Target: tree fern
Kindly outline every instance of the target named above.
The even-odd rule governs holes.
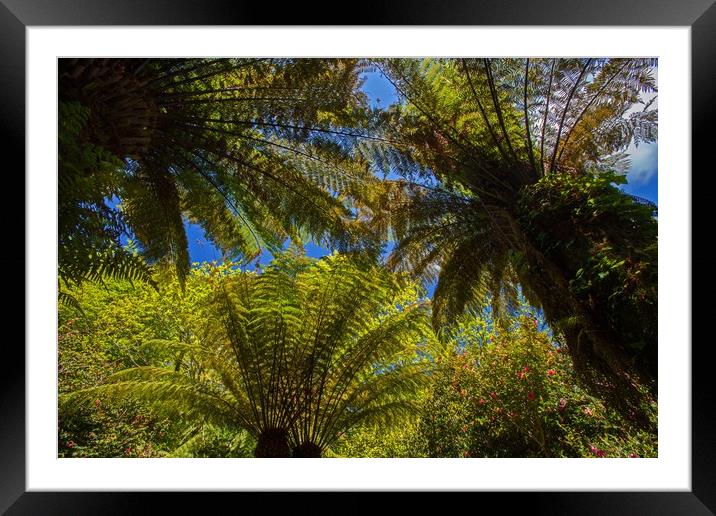
[[[151,263],[162,260],[174,263],[182,282],[188,273],[189,261],[183,219],[198,223],[227,255],[240,260],[254,259],[264,247],[279,249],[286,238],[305,234],[345,250],[365,245],[354,234],[359,230],[350,220],[349,199],[372,179],[365,163],[348,147],[343,128],[360,120],[365,97],[356,93],[359,69],[355,60],[253,59],[62,59],[59,66],[60,122],[60,275],[70,266],[73,255],[61,252],[71,238],[80,249],[118,249],[120,235],[131,234],[143,256]],[[119,207],[108,200],[119,199]]]
[[[429,378],[432,354],[441,351],[431,332],[428,303],[419,299],[420,287],[404,278],[377,267],[361,256],[333,255],[314,261],[292,250],[281,254],[260,275],[252,272],[208,270],[202,281],[212,290],[196,308],[201,314],[184,333],[191,337],[186,343],[163,339],[147,339],[145,346],[159,351],[150,355],[169,357],[162,363],[119,371],[108,378],[104,384],[61,395],[63,413],[97,399],[135,399],[147,404],[158,414],[182,419],[189,425],[207,425],[246,430],[256,441],[255,456],[277,456],[319,454],[333,443],[340,433],[359,423],[376,424],[393,421],[414,409],[414,396]]]
[[[615,314],[630,304],[625,289],[590,291],[591,298],[576,289],[575,275],[580,268],[601,267],[588,262],[612,241],[636,240],[604,260],[636,262],[650,270],[655,261],[644,249],[656,243],[650,216],[626,223],[632,210],[628,195],[594,188],[589,201],[580,194],[573,199],[569,228],[553,221],[537,230],[524,222],[566,202],[567,190],[561,191],[555,183],[566,184],[571,177],[588,189],[595,177],[620,180],[609,172],[624,163],[624,152],[630,143],[653,142],[657,138],[655,104],[639,100],[642,93],[656,93],[652,59],[384,59],[373,62],[394,85],[402,102],[385,116],[381,136],[393,152],[375,150],[375,161],[383,168],[402,175],[405,179],[387,182],[365,205],[365,217],[373,219],[375,230],[397,242],[387,263],[436,281],[433,318],[436,329],[442,331],[466,311],[478,311],[489,302],[496,308],[514,301],[515,284],[519,283],[531,302],[543,307],[552,325],[572,316],[582,323],[579,329],[564,330],[578,369],[590,390],[622,408],[625,415],[639,411],[644,388],[655,394],[655,312],[629,321]],[[601,206],[611,214],[598,223],[578,222],[573,215],[589,213],[593,206]],[[534,194],[529,209],[521,200],[526,193],[549,190],[554,185],[552,200]],[[655,277],[648,274],[635,281],[648,292]],[[577,351],[577,335],[581,340],[581,351]],[[403,155],[398,161],[391,158],[395,153]],[[630,341],[642,342],[646,351]],[[632,111],[641,101],[643,109]]]

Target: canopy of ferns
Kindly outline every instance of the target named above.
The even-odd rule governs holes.
[[[340,127],[361,125],[366,99],[358,90],[360,68],[354,60],[254,59],[60,59],[59,70],[59,276],[66,284],[107,276],[152,281],[146,263],[172,262],[182,283],[190,269],[184,220],[200,224],[211,241],[231,259],[246,261],[258,255],[262,249],[277,250],[289,236],[296,243],[307,237],[341,250],[369,245],[352,220],[351,199],[372,177],[364,163],[343,142]],[[131,235],[143,260],[120,247],[120,236]]]

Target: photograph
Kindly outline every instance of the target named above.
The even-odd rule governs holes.
[[[659,56],[551,57],[450,55],[443,57],[59,57],[57,61],[57,424],[56,459],[120,458],[276,458],[495,459],[659,459],[658,348],[658,128]]]

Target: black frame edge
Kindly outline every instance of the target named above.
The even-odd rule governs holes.
[[[13,294],[6,297],[11,300],[3,311],[6,318],[4,328],[20,329],[19,335],[24,343],[24,327],[25,303],[25,276],[18,273],[25,270],[25,229],[24,225],[25,197],[25,25],[0,2],[0,31],[2,42],[0,46],[0,62],[2,66],[0,76],[0,90],[2,97],[0,104],[0,129],[3,133],[1,141],[5,179],[11,183],[5,185],[6,192],[13,192],[3,200],[5,212],[14,214],[11,221],[3,225],[5,250],[0,256],[0,268],[5,272],[4,285]],[[0,379],[0,461],[4,475],[0,473],[0,513],[4,510],[25,491],[25,352],[19,338],[11,338],[6,336],[2,345],[5,367]]]
[[[693,321],[700,321],[702,328],[714,313],[706,296],[714,281],[705,273],[704,282],[692,283],[692,483],[692,492],[708,507],[716,513],[716,390],[710,380],[713,376],[709,351],[710,340],[703,334],[697,339],[699,335],[693,331]],[[716,112],[716,91],[714,87],[716,80],[716,4],[712,4],[694,23],[691,28],[692,121],[692,235],[709,235],[706,225],[710,217],[709,209],[708,188],[693,189],[693,180],[697,169],[702,174],[713,168],[712,148],[715,135],[713,117]],[[706,265],[711,265],[704,256],[692,255],[692,279],[694,266],[699,266],[699,271],[707,271]],[[704,240],[692,241],[692,253],[696,243],[703,250]]]
[[[666,0],[635,0],[623,1],[587,0],[551,0],[547,3],[527,0],[365,0],[350,10],[350,16],[336,16],[335,3],[327,0],[315,0],[309,4],[300,2],[283,3],[278,10],[274,4],[231,0],[154,0],[150,2],[142,0],[2,0],[25,25],[323,25],[603,25],[692,25],[714,0],[681,0],[677,3]]]
[[[680,4],[657,0],[639,0],[627,8],[625,2],[613,1],[614,11],[607,0],[580,4],[566,0],[554,1],[539,15],[524,6],[541,4],[524,0],[501,3],[497,0],[439,2],[435,0],[424,0],[408,5],[407,0],[395,0],[389,8],[383,4],[369,1],[354,23],[371,25],[392,24],[423,25],[453,24],[494,25],[539,25],[551,18],[551,25],[602,25],[691,25],[692,69],[692,169],[712,169],[713,125],[711,119],[716,101],[716,6],[712,0],[683,0]],[[54,0],[0,0],[0,55],[2,59],[0,117],[5,136],[1,141],[6,155],[19,158],[6,170],[18,184],[13,185],[14,201],[20,204],[14,213],[24,213],[25,177],[11,171],[25,170],[24,153],[16,152],[25,145],[25,25],[195,25],[262,24],[315,23],[313,12],[298,4],[277,15],[258,7],[224,0],[203,4],[189,0],[157,0],[150,5],[142,0]],[[615,493],[507,493],[517,506],[541,513],[574,514],[716,514],[716,425],[714,421],[715,392],[709,380],[713,374],[706,340],[692,348],[693,379],[692,388],[692,492]],[[150,500],[189,510],[194,499],[206,505],[209,493],[129,493],[25,492],[25,355],[13,339],[6,340],[5,352],[13,354],[5,363],[12,363],[0,377],[0,453],[3,473],[0,477],[0,513],[9,508],[8,514],[113,514],[142,513]],[[13,219],[14,226],[4,228],[6,241],[13,243],[13,257],[0,256],[4,270],[25,270],[25,227]],[[17,322],[25,306],[24,280],[18,274],[8,279],[16,296],[7,320]],[[698,228],[698,220],[710,220],[709,202],[700,203],[693,197],[692,234],[708,235],[708,228]],[[697,296],[705,294],[709,281],[703,281],[692,291],[692,306],[696,321],[712,315],[709,303],[696,304]],[[279,493],[211,493],[213,502],[251,498],[284,497]],[[471,493],[472,502],[501,498],[505,494],[493,493]],[[707,265],[706,258],[692,257],[692,265]],[[365,500],[366,494],[347,493],[354,501]],[[312,497],[313,493],[294,493],[290,496]],[[320,24],[337,24],[319,16]],[[708,190],[693,190],[693,194],[708,195]],[[418,501],[427,493],[413,493]]]

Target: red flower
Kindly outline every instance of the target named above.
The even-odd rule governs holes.
[[[465,389],[461,389],[460,392],[460,396],[462,397],[466,397],[464,396],[468,393],[467,392]]]
[[[525,377],[525,373],[523,372],[519,372],[517,375],[519,379],[524,379]]]
[[[463,425],[462,428],[462,432],[465,433],[468,431],[468,425]]]
[[[490,397],[493,399],[497,399],[497,393],[494,391],[493,390],[490,394]]]
[[[128,447],[127,449],[126,447],[125,454],[130,454],[132,452],[132,448],[131,447]]]
[[[76,444],[74,441],[70,440],[66,442],[66,446],[69,448],[73,448],[77,445]]]
[[[561,353],[561,349],[562,348],[558,347],[556,349],[555,347],[555,352],[560,353]]]
[[[595,456],[600,457],[605,457],[606,453],[602,450],[592,445],[590,448],[591,451]]]
[[[535,398],[535,393],[532,391],[530,391],[527,396],[527,399],[530,400],[534,400]]]
[[[547,371],[547,375],[550,376],[552,376],[556,374],[556,371],[554,369],[550,369]]]
[[[632,453],[628,455],[630,456],[628,457],[633,458],[639,458],[638,454]]]
[[[463,457],[471,457],[471,453],[468,451],[464,451],[463,453]]]
[[[487,401],[485,399],[481,398],[479,400],[479,404],[482,404],[480,405],[487,403]]]
[[[561,412],[562,411],[566,408],[567,403],[566,399],[562,398],[560,398],[558,406],[558,410]]]
[[[99,399],[95,399],[94,402],[95,406],[99,407],[101,404],[101,403]]]
[[[527,366],[526,365],[523,369],[523,372],[527,373],[529,371],[529,367]]]

